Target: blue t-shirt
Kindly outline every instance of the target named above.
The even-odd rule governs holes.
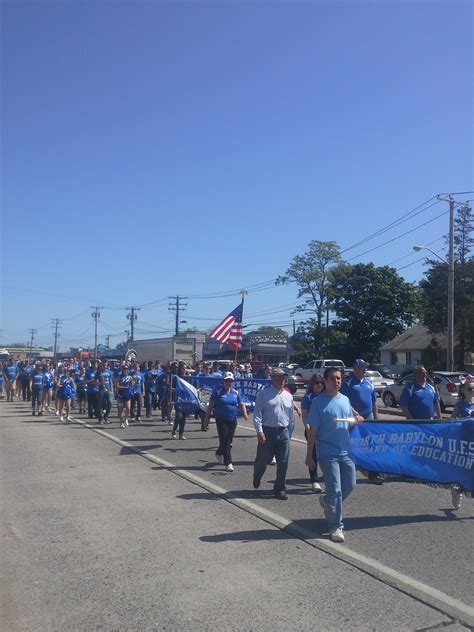
[[[314,398],[318,396],[318,394],[311,392],[312,393],[305,394],[301,401],[301,410],[305,410],[309,411],[312,402]]]
[[[138,394],[142,394],[143,375],[141,372],[137,371],[132,371],[132,375],[135,383],[134,388],[134,392]]]
[[[240,395],[238,391],[232,388],[229,393],[226,393],[225,388],[221,387],[213,391],[211,398],[210,405],[214,404],[215,408],[214,412],[216,419],[232,423],[236,422],[241,401]]]
[[[94,382],[95,378],[96,372],[91,369],[87,369],[85,374],[85,378],[88,382],[89,380],[91,381],[87,383],[87,393],[91,394],[96,393],[98,392],[98,388],[96,383]]]
[[[436,406],[438,402],[438,398],[435,388],[427,382],[424,386],[420,386],[415,381],[405,386],[400,397],[400,406],[405,406],[408,408],[411,418],[416,419],[431,419],[434,415]]]
[[[46,375],[42,372],[35,372],[32,376],[32,388],[36,390],[38,389],[42,389],[45,387],[46,381],[47,380]]]
[[[145,393],[156,393],[156,386],[157,372],[153,369],[145,369],[143,377],[144,377]]]
[[[316,450],[319,457],[334,457],[350,455],[352,454],[348,428],[350,423],[342,421],[335,422],[334,418],[341,419],[353,418],[352,408],[349,399],[344,395],[340,394],[335,396],[331,396],[324,392],[313,399],[307,419],[307,424],[317,427],[316,444]]]
[[[340,392],[348,397],[352,406],[364,419],[373,414],[373,407],[376,401],[376,393],[372,384],[367,378],[363,378],[360,380],[354,377],[350,377],[341,386]]]
[[[471,403],[464,400],[459,400],[456,406],[456,413],[457,417],[461,419],[470,418],[474,418],[474,403]]]
[[[3,373],[5,377],[8,381],[14,381],[18,374],[18,367],[14,364],[7,364],[4,368]]]
[[[80,373],[75,376],[74,380],[76,385],[76,390],[80,392],[84,392],[86,389],[85,381],[86,377],[85,374],[80,374]]]
[[[104,389],[105,384],[105,391],[110,393],[112,389],[112,372],[108,369],[100,369],[95,372],[95,379],[98,383],[98,387],[100,394]]]
[[[121,373],[118,377],[118,384],[119,388],[117,390],[117,398],[124,400],[129,400],[133,398],[133,393],[132,376],[127,373]]]

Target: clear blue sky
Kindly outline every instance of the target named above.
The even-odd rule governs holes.
[[[112,343],[122,341],[127,324],[124,307],[161,301],[139,311],[137,338],[173,329],[173,313],[168,311],[168,295],[197,296],[235,290],[235,295],[217,298],[189,298],[185,326],[212,327],[240,302],[237,290],[268,281],[283,273],[293,256],[304,253],[310,239],[335,240],[344,250],[438,193],[473,190],[472,2],[100,2],[2,2],[2,311],[0,344],[28,339],[27,329],[38,328],[37,343],[52,345],[50,319],[63,318],[61,346],[93,344],[92,305],[101,305],[100,342],[110,333]],[[447,230],[447,204],[441,202],[398,228],[347,252],[346,258],[381,265],[392,263],[409,282],[421,279],[424,267],[411,245],[428,242],[442,254],[442,236]],[[288,324],[297,293],[293,287],[275,287],[248,294],[243,322]],[[361,253],[425,222],[429,223],[402,238],[365,255]]]

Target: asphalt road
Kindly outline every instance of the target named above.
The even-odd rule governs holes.
[[[152,422],[120,429],[114,417],[111,425],[89,428],[77,423],[63,424],[54,416],[32,417],[26,403],[0,403],[1,508],[1,632],[40,630],[289,630],[423,630],[440,628],[452,632],[473,627],[473,538],[474,502],[467,498],[459,511],[452,512],[449,491],[399,482],[372,487],[361,476],[357,489],[345,504],[346,544],[330,543],[317,495],[311,492],[305,466],[301,424],[292,443],[286,503],[272,496],[273,467],[269,467],[258,491],[251,484],[256,442],[253,430],[240,425],[233,444],[235,473],[226,473],[213,457],[217,441],[213,425],[208,433],[201,433],[199,424],[189,420],[186,430],[187,441],[172,440],[169,426],[155,418]]]

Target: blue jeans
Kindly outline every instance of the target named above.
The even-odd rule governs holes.
[[[37,389],[33,387],[32,392],[32,408],[34,412],[36,407],[41,411],[43,407],[43,403],[44,391],[42,388]]]
[[[147,417],[151,417],[152,415],[152,410],[153,398],[155,395],[155,393],[145,391],[145,398],[144,396],[146,413]]]
[[[277,461],[276,476],[273,489],[276,494],[286,489],[286,476],[287,472],[290,448],[290,439],[288,427],[281,427],[275,428],[263,426],[263,431],[265,435],[266,439],[263,445],[259,443],[257,447],[257,452],[254,464],[254,478],[260,481],[265,471],[267,466],[271,461],[274,455]]]
[[[324,477],[327,508],[327,517],[331,533],[338,528],[343,528],[342,515],[342,503],[350,494],[356,486],[356,472],[354,463],[351,457],[345,456],[328,457],[319,455],[319,463]]]

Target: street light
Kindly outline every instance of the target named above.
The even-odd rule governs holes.
[[[414,245],[413,249],[418,252],[422,250],[427,250],[448,266],[448,280],[447,331],[448,338],[447,351],[447,370],[452,372],[454,369],[454,255],[450,246],[449,260],[442,257],[428,247],[423,245]]]

